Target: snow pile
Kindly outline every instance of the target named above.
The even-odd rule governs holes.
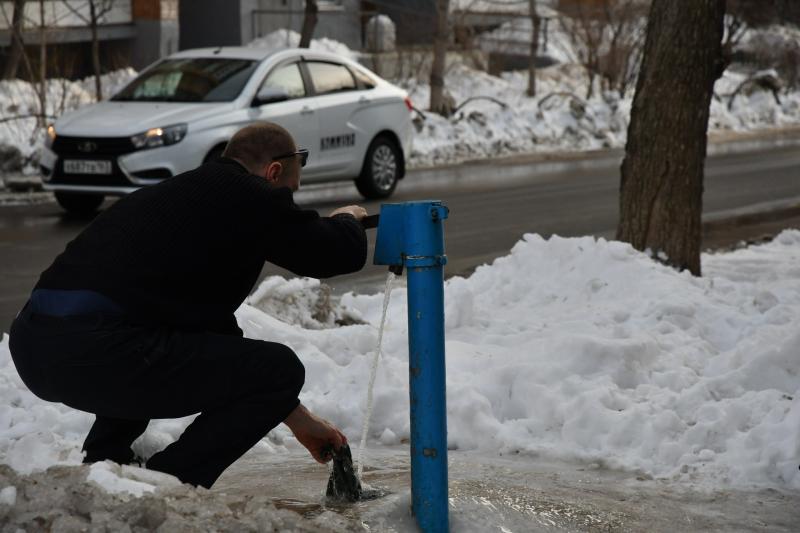
[[[282,49],[295,48],[299,46],[301,35],[296,31],[284,29],[280,29],[273,32],[269,33],[250,42],[246,46],[253,48],[264,48],[277,51]],[[309,49],[333,53],[354,60],[358,58],[358,53],[352,50],[344,44],[338,41],[327,38],[311,39]]]
[[[561,64],[537,70],[537,97],[527,97],[528,74],[521,71],[504,73],[500,76],[493,76],[458,62],[451,62],[446,73],[445,87],[458,105],[475,96],[490,96],[504,103],[506,108],[486,99],[472,101],[453,117],[447,119],[432,113],[426,113],[427,119],[419,124],[410,159],[411,166],[429,166],[511,154],[562,151],[580,151],[621,147],[625,144],[634,88],[633,83],[624,95],[600,90],[597,78],[593,97],[586,99],[588,79],[585,69],[578,64],[579,46],[555,23],[548,31],[547,46],[539,51]],[[728,109],[731,94],[750,73],[729,68],[717,82],[710,111],[709,132],[743,132],[780,127],[800,125],[800,89],[783,90],[777,103],[771,93],[761,90],[742,91]],[[483,51],[527,55],[530,47],[531,23],[528,18],[520,17],[476,38],[477,44]],[[768,45],[797,48],[800,30],[787,26],[775,26],[768,29],[749,29],[742,37],[742,48]],[[402,82],[417,109],[428,109],[430,90],[427,78],[421,77]],[[644,32],[644,22],[636,24],[636,31]]]
[[[475,96],[490,96],[503,104],[487,100],[474,100],[466,104],[450,119],[429,112],[414,136],[411,155],[411,166],[426,166],[519,153],[590,150],[622,146],[625,142],[631,99],[620,99],[612,93],[586,101],[580,96],[583,91],[583,69],[573,64],[540,70],[537,81],[539,98],[531,98],[526,95],[527,73],[515,72],[498,77],[457,63],[449,68],[445,84],[458,105]],[[424,109],[428,106],[430,91],[427,82],[411,83],[407,88],[416,108]]]
[[[421,122],[414,137],[410,164],[415,167],[436,165],[522,153],[539,153],[559,151],[580,151],[621,147],[625,144],[633,95],[632,90],[622,98],[615,92],[596,92],[592,99],[585,99],[587,82],[584,68],[574,64],[559,65],[537,70],[537,97],[527,97],[528,75],[524,72],[509,72],[497,77],[461,64],[452,64],[447,71],[445,85],[458,105],[475,96],[490,96],[504,103],[505,108],[490,100],[475,100],[468,103],[450,119],[426,112],[426,120]],[[781,92],[779,104],[768,91],[742,92],[736,97],[732,108],[728,109],[729,96],[748,75],[728,69],[716,83],[710,111],[709,133],[728,131],[741,132],[800,125],[800,91]],[[419,109],[428,108],[430,91],[427,80],[412,80],[405,85],[415,106]]]
[[[264,280],[254,292],[246,299],[245,303],[274,317],[278,317],[283,321],[310,329],[319,329],[332,327],[338,324],[349,324],[362,322],[359,316],[343,306],[335,306],[331,299],[331,288],[317,279],[307,278],[293,278],[286,280],[278,276],[273,276]]]
[[[128,494],[140,498],[143,494],[155,492],[158,486],[165,487],[176,487],[181,485],[180,481],[175,477],[155,471],[151,471],[126,465],[118,465],[108,461],[91,464],[86,480],[109,494]]]
[[[728,254],[704,256],[705,277],[700,280],[657,264],[625,244],[589,238],[545,240],[530,234],[505,257],[477,270],[470,279],[450,279],[446,288],[449,442],[451,448],[548,455],[564,459],[596,462],[662,477],[738,485],[765,485],[800,488],[800,334],[796,331],[800,314],[797,259],[800,254],[800,231],[785,232],[773,243]],[[314,334],[284,325],[245,306],[239,315],[244,328],[252,335],[288,343],[298,350],[308,369],[304,401],[356,434],[364,402],[352,392],[364,387],[376,332],[361,326]],[[383,346],[385,355],[377,380],[372,436],[387,444],[408,438],[406,316],[404,289],[394,292]],[[342,302],[358,311],[374,325],[379,321],[382,296],[346,296]]]
[[[800,489],[800,282],[800,231],[786,231],[771,243],[725,254],[703,256],[704,278],[694,278],[656,263],[627,244],[594,239],[527,236],[507,256],[477,270],[470,278],[452,278],[446,285],[449,447],[507,454],[519,453],[601,464],[663,478],[716,485],[759,486]],[[345,295],[341,302],[370,323],[314,330],[282,321],[246,303],[236,314],[246,336],[285,343],[295,350],[306,365],[306,383],[301,398],[309,408],[340,426],[353,439],[359,434],[365,407],[366,386],[378,332],[383,295]],[[79,445],[92,420],[91,416],[38,400],[22,385],[9,357],[7,337],[0,344],[0,461],[26,473],[54,464],[80,461]],[[409,436],[406,289],[396,288],[392,296],[376,386],[370,438],[373,445],[405,443]],[[175,438],[191,419],[153,422],[140,446],[146,456]],[[260,444],[264,450],[282,454],[283,446],[298,446],[282,425]],[[298,295],[297,282],[271,278],[259,290]],[[309,305],[312,299],[294,298],[298,306]]]
[[[38,171],[37,163],[45,132],[37,124],[37,116],[40,110],[38,94],[39,86],[22,80],[0,80],[0,115],[4,120],[0,122],[0,172],[14,172],[22,170],[29,174]],[[95,94],[94,77],[89,77],[79,81],[71,81],[64,79],[49,79],[46,84],[46,112],[48,123],[54,122],[57,117],[71,110],[96,102]],[[102,86],[105,95],[114,95],[138,74],[131,68],[116,71],[102,76]]]
[[[0,465],[0,521],[4,531],[204,531],[231,532],[256,531],[286,531],[315,533],[361,531],[365,529],[348,525],[345,520],[330,512],[324,512],[309,520],[292,511],[279,509],[264,495],[247,496],[223,495],[181,484],[175,478],[156,472],[106,463],[100,463],[90,466],[56,466],[46,471],[29,475],[19,475],[6,466]]]

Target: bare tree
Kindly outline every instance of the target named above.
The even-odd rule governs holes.
[[[22,35],[24,22],[24,10],[25,0],[14,0],[13,5],[13,13],[11,23],[11,42],[7,60],[3,74],[3,79],[11,79],[16,77],[19,66],[24,50],[24,44]]]
[[[539,42],[541,23],[541,18],[539,17],[536,4],[538,0],[529,0],[529,14],[532,26],[532,32],[530,48],[529,66],[528,70],[529,74],[529,80],[528,84],[527,95],[532,97],[536,95],[536,62],[538,54]]]
[[[44,0],[39,0],[39,16],[40,20],[39,33],[40,39],[39,46],[40,50],[39,61],[39,100],[40,106],[39,127],[45,127],[47,120],[47,29],[45,15],[45,5]]]
[[[590,98],[594,95],[595,82],[599,76],[606,90],[617,90],[622,96],[635,79],[638,68],[644,36],[642,29],[645,12],[640,0],[599,0],[589,3],[579,0],[571,0],[562,4],[562,16],[558,19],[562,30],[569,39],[575,54],[575,60],[585,68],[587,77],[586,99]]]
[[[436,0],[436,23],[434,37],[434,52],[430,75],[430,110],[448,117],[451,110],[445,105],[444,90],[444,77],[446,58],[447,46],[449,39],[449,0]]]
[[[301,36],[299,44],[299,48],[308,48],[310,44],[318,19],[318,7],[317,0],[306,0],[303,23],[301,31]]]
[[[723,20],[726,0],[652,0],[643,60],[634,96],[625,155],[621,168],[620,215],[617,238],[629,242],[639,250],[649,250],[660,260],[679,269],[687,269],[695,275],[700,275],[701,218],[703,183],[709,109],[714,83],[725,67],[722,55]]]
[[[96,97],[98,101],[102,100],[101,65],[100,61],[99,46],[98,28],[100,20],[108,14],[113,8],[115,0],[82,0],[77,3],[75,1],[63,0],[64,5],[77,17],[90,27],[92,42],[92,48],[91,50],[93,70],[95,78],[95,85]],[[81,7],[82,5],[89,7],[89,12],[88,17]]]

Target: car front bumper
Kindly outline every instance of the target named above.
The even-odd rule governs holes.
[[[49,191],[60,191],[81,192],[112,195],[124,195],[143,187],[156,184],[175,175],[194,168],[202,161],[198,161],[198,151],[192,150],[191,143],[182,142],[169,146],[145,150],[134,150],[127,138],[106,138],[90,139],[71,137],[58,137],[52,147],[43,147],[40,159],[40,166],[43,188]],[[112,167],[110,174],[67,174],[64,170],[64,159],[109,161]],[[88,153],[82,152],[77,148],[91,141],[96,147],[95,151]]]

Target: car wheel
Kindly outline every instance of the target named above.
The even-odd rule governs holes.
[[[381,136],[374,139],[367,151],[361,175],[354,181],[358,190],[366,199],[377,199],[389,197],[396,187],[400,176],[401,162],[402,155],[395,142],[389,137]]]
[[[99,194],[77,193],[60,191],[55,193],[56,200],[64,210],[71,214],[85,216],[90,215],[96,211],[102,203],[104,199],[104,195]]]
[[[207,163],[219,160],[224,152],[226,146],[219,146],[214,148],[208,153],[203,161],[204,164]]]

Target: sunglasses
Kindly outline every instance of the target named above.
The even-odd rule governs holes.
[[[307,162],[309,153],[308,149],[301,149],[294,152],[273,157],[273,160],[275,160],[293,157],[299,155],[301,156],[301,167],[305,166]]]

